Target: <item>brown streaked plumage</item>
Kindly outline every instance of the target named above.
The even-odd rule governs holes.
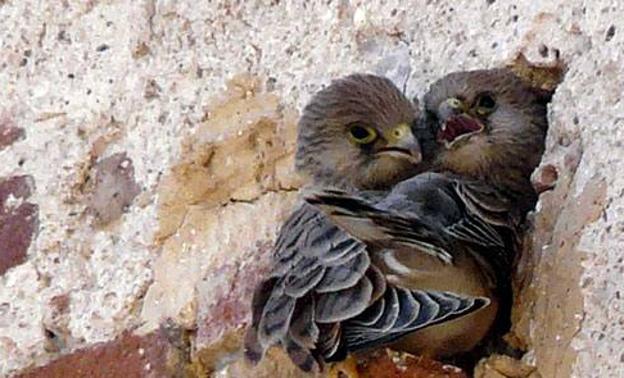
[[[548,125],[547,108],[554,91],[537,88],[517,75],[509,68],[451,73],[432,84],[424,99],[428,127],[436,142],[433,150],[427,142],[423,153],[430,161],[431,170],[459,176],[464,181],[475,180],[482,184],[474,188],[469,185],[458,185],[457,189],[466,207],[479,218],[500,231],[506,238],[505,255],[490,254],[488,249],[477,250],[475,254],[485,261],[484,270],[493,271],[496,279],[496,295],[500,307],[493,332],[499,336],[508,331],[513,297],[510,280],[514,264],[518,257],[520,234],[527,212],[534,208],[538,196],[531,184],[530,177],[542,158]],[[453,138],[452,134],[465,133],[466,120],[468,127],[478,125],[480,130]],[[449,133],[449,128],[454,126],[459,128]]]
[[[295,363],[305,371],[317,370],[323,362],[342,359],[346,353],[389,343],[406,334],[458,318],[487,306],[490,300],[478,295],[460,295],[442,290],[432,291],[416,287],[406,288],[394,283],[383,274],[372,246],[354,238],[334,224],[322,213],[312,206],[303,203],[283,225],[275,246],[274,265],[269,277],[258,286],[252,304],[252,323],[245,340],[245,356],[256,363],[270,346],[278,345],[285,349]],[[311,178],[314,188],[336,187],[349,192],[370,189],[378,190],[370,193],[383,193],[401,180],[411,176],[420,169],[420,147],[409,126],[416,120],[418,113],[414,107],[388,79],[370,75],[352,75],[335,82],[315,95],[306,107],[300,120],[297,156],[297,168]],[[435,261],[447,264],[449,255],[445,248],[453,247],[446,236],[436,234],[437,227],[415,220],[410,223],[410,235],[418,246]]]
[[[551,93],[532,89],[507,69],[451,73],[434,83],[425,97],[426,120],[417,130],[427,168],[441,173],[425,173],[399,183],[388,193],[350,193],[326,190],[309,195],[307,201],[323,210],[330,219],[353,236],[365,242],[389,282],[408,288],[445,290],[467,295],[488,297],[492,303],[484,310],[406,335],[395,345],[398,349],[438,356],[450,355],[470,350],[482,340],[495,324],[505,328],[511,300],[510,276],[517,249],[519,226],[527,211],[534,206],[536,195],[530,183],[530,176],[541,158],[547,126],[546,109]],[[411,235],[411,230],[422,223],[427,224],[438,237],[448,236],[451,264],[445,264],[432,254],[420,253],[422,235]]]
[[[316,93],[304,109],[298,125],[298,133],[296,159],[296,167],[299,172],[311,178],[313,185],[338,187],[349,189],[386,189],[398,182],[417,173],[418,165],[421,160],[420,145],[409,129],[414,121],[420,115],[418,109],[398,89],[389,79],[372,75],[354,74],[335,81],[328,87]],[[349,134],[351,128],[359,126],[374,128],[378,137],[369,144],[356,144]]]
[[[352,236],[365,242],[374,264],[381,270],[389,283],[411,290],[434,290],[456,293],[463,296],[488,298],[488,306],[481,310],[447,322],[403,335],[393,347],[398,350],[435,357],[444,357],[472,350],[488,332],[497,315],[498,307],[496,271],[478,252],[506,263],[507,247],[503,235],[494,227],[482,221],[465,208],[463,199],[457,191],[457,185],[478,188],[480,183],[466,183],[443,174],[423,173],[399,183],[390,192],[376,193],[363,192],[350,193],[334,190],[318,191],[307,196],[306,200],[323,211],[331,220]],[[419,230],[424,223],[439,240],[427,240]],[[435,253],[428,244],[443,246],[446,253]]]

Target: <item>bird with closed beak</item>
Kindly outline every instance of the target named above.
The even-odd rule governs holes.
[[[434,289],[488,298],[489,305],[484,309],[448,322],[414,332],[401,338],[393,347],[397,349],[440,357],[469,351],[496,328],[507,326],[512,296],[510,282],[513,265],[518,249],[518,237],[526,212],[533,207],[537,196],[530,183],[530,175],[540,161],[547,129],[547,105],[552,93],[532,88],[508,69],[491,69],[449,74],[433,84],[424,98],[426,116],[415,129],[422,146],[423,163],[429,171],[403,181],[385,193],[361,191],[357,193],[328,189],[308,195],[306,201],[322,210],[332,221],[352,236],[366,244],[377,266],[391,283],[405,288]],[[422,224],[428,225],[430,233],[448,241],[444,248],[449,255],[432,253],[423,243],[422,235],[411,231],[422,228]]]
[[[487,307],[489,300],[482,291],[462,288],[457,293],[447,290],[441,285],[406,285],[389,276],[383,265],[395,244],[369,243],[369,238],[355,237],[338,222],[334,223],[316,207],[303,202],[282,226],[274,248],[273,266],[269,276],[258,285],[252,300],[252,322],[245,339],[245,356],[256,364],[268,348],[277,345],[284,349],[295,364],[305,371],[319,371],[326,362],[343,360],[348,353],[390,343],[404,335],[451,321]],[[296,164],[297,170],[311,180],[310,188],[315,191],[332,188],[346,194],[378,195],[386,193],[398,183],[422,171],[422,152],[411,127],[419,117],[419,110],[388,79],[372,75],[356,74],[340,79],[316,93],[304,109],[298,125]],[[425,254],[435,261],[428,266],[448,266],[453,259],[453,240],[425,221],[411,220],[407,243],[406,253]],[[428,270],[429,281],[435,281],[435,272]]]

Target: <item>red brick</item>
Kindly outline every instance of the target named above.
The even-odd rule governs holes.
[[[16,141],[24,137],[24,129],[16,126],[12,119],[5,114],[0,114],[0,151],[7,147]]]
[[[363,356],[358,362],[357,371],[359,377],[364,378],[467,378],[468,375],[460,369],[450,365],[446,365],[426,357],[399,353],[388,350],[384,351],[379,350]]]
[[[57,359],[43,366],[30,369],[17,375],[20,378],[98,378],[171,377],[184,376],[186,365],[188,361],[188,341],[186,335],[178,329],[169,327],[164,327],[159,330],[147,335],[141,336],[126,332],[113,341],[93,345]]]
[[[10,268],[23,263],[26,259],[27,251],[38,228],[38,206],[25,200],[31,195],[32,189],[34,185],[31,176],[14,176],[7,178],[0,178],[0,275],[4,274]],[[10,203],[9,199],[13,199],[14,203]]]

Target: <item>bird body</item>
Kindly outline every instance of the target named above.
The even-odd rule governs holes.
[[[375,198],[362,193],[348,193],[331,190],[311,195],[307,200],[325,212],[334,223],[369,246],[373,260],[392,284],[411,289],[443,290],[464,295],[488,297],[489,305],[480,311],[406,335],[394,345],[398,349],[440,357],[470,350],[493,330],[499,332],[507,327],[512,297],[510,281],[523,219],[536,202],[536,195],[530,183],[530,176],[541,158],[547,126],[546,107],[552,93],[531,88],[506,68],[452,73],[434,83],[425,97],[426,120],[417,125],[416,135],[421,143],[424,164],[428,170],[439,173],[424,173],[396,184],[391,191]],[[436,235],[451,257],[434,253],[423,244],[423,234],[412,232],[423,224],[427,225],[431,234]]]
[[[488,298],[489,305],[479,311],[406,335],[395,346],[400,350],[437,357],[449,356],[473,349],[488,332],[496,317],[498,309],[498,298],[501,282],[508,274],[504,268],[513,257],[512,242],[497,227],[487,223],[465,206],[466,201],[457,187],[465,190],[479,189],[480,184],[441,174],[424,173],[402,182],[386,193],[350,193],[333,190],[320,191],[307,196],[306,200],[320,209],[336,224],[355,238],[368,244],[372,261],[382,272],[389,283],[408,289],[432,290],[450,292],[469,297]],[[423,240],[422,233],[412,233],[423,223],[429,225],[433,234],[440,238],[438,245],[444,246],[449,255],[442,255],[421,244]],[[496,271],[491,264],[495,256],[502,266]]]
[[[257,331],[248,333],[247,352],[258,357],[262,354],[262,346],[281,342],[293,360],[305,370],[315,370],[318,358],[325,361],[340,360],[348,353],[385,344],[413,331],[456,318],[486,306],[489,302],[486,297],[464,295],[447,292],[443,287],[427,290],[427,286],[408,287],[396,285],[384,274],[382,261],[384,253],[369,247],[334,224],[328,217],[310,205],[301,205],[283,227],[276,245],[275,266],[268,280],[270,288],[259,286],[257,298],[270,291],[270,295],[253,307]],[[385,300],[386,306],[371,306]],[[257,336],[257,340],[248,339]]]
[[[409,334],[389,346],[393,349],[436,358],[447,357],[472,350],[488,333],[496,317],[498,309],[498,300],[492,289],[488,286],[485,278],[480,271],[480,266],[467,256],[459,256],[453,265],[435,268],[435,263],[428,266],[420,259],[413,259],[413,251],[407,251],[410,256],[406,253],[400,254],[395,258],[405,267],[409,269],[418,266],[410,276],[396,275],[390,271],[382,269],[391,283],[407,288],[426,288],[430,290],[446,291],[474,297],[488,298],[489,304],[483,309],[456,319],[426,328]]]
[[[509,279],[516,251],[518,228],[526,211],[534,204],[535,196],[528,179],[542,152],[546,126],[544,101],[505,70],[486,70],[452,74],[434,83],[425,98],[426,118],[420,119],[417,109],[389,80],[371,75],[352,75],[332,83],[314,96],[300,117],[296,169],[313,181],[304,203],[298,207],[282,227],[275,247],[272,273],[257,287],[252,304],[252,322],[245,341],[245,354],[250,361],[257,362],[267,348],[279,344],[304,371],[318,370],[324,362],[342,359],[348,353],[390,344],[401,350],[437,357],[468,351],[480,342],[509,306],[511,295]],[[422,173],[426,168],[440,173]],[[411,131],[404,125],[414,125]]]
[[[390,282],[379,267],[374,247],[354,237],[334,223],[318,209],[308,204],[301,204],[282,227],[274,248],[273,270],[258,286],[252,302],[252,323],[245,340],[245,354],[250,361],[257,362],[269,346],[280,345],[297,365],[305,371],[318,370],[324,362],[343,359],[347,353],[390,343],[409,333],[455,319],[488,306],[488,297],[466,296],[441,290],[409,289]],[[304,110],[299,125],[296,165],[300,172],[311,179],[313,188],[335,187],[350,192],[365,190],[372,196],[384,194],[398,182],[419,172],[421,160],[420,145],[409,127],[419,118],[418,109],[389,80],[371,75],[352,75],[336,81],[316,94]],[[421,223],[412,232],[420,235],[419,242],[430,254],[448,257],[445,240],[439,238],[428,224]]]

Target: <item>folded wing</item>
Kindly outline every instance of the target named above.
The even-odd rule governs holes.
[[[380,271],[371,261],[367,245],[336,226],[320,211],[307,204],[297,209],[281,229],[275,249],[275,264],[270,276],[257,287],[252,303],[252,323],[245,340],[245,355],[252,362],[259,361],[269,346],[280,344],[294,362],[305,371],[319,370],[319,362],[340,359],[345,353],[387,343],[407,333],[473,312],[489,304],[487,298],[469,298],[450,293],[411,291],[390,285]]]

